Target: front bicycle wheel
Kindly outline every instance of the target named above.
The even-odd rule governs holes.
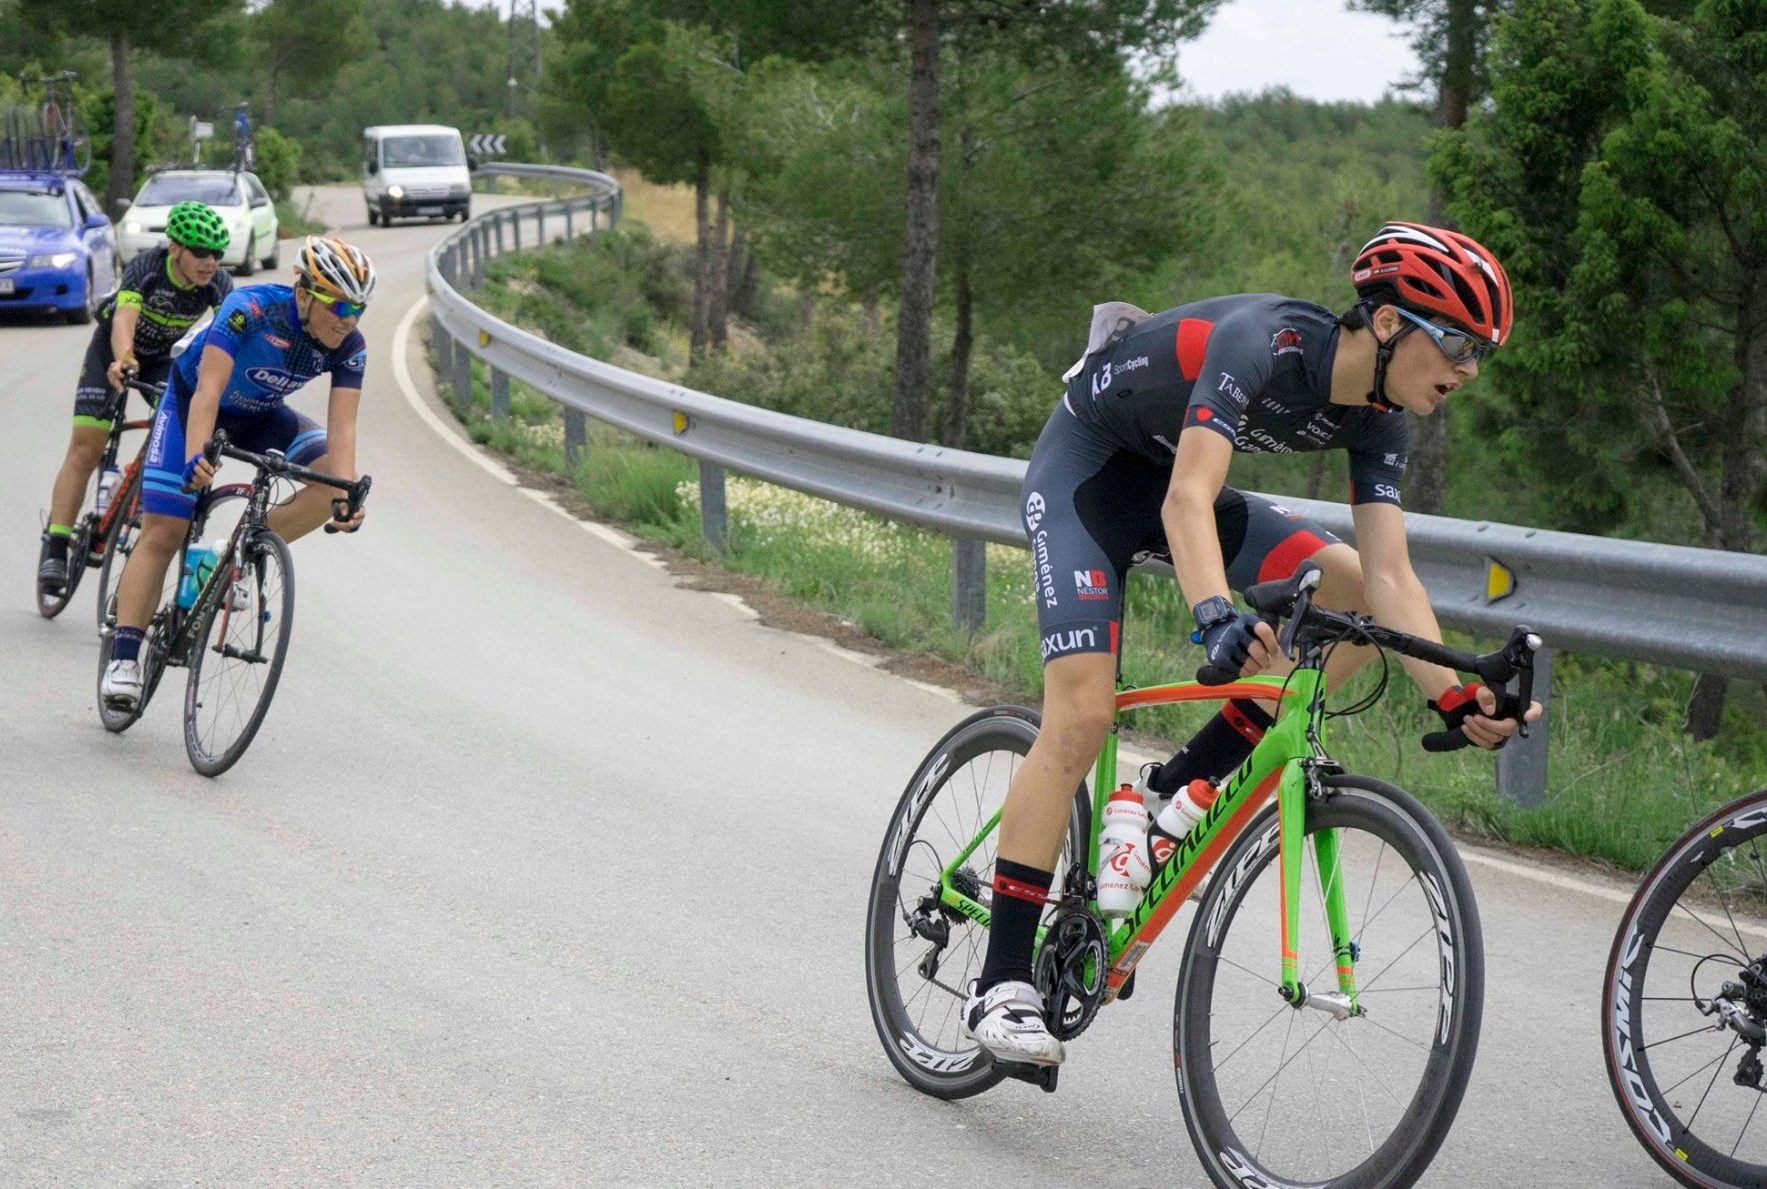
[[[191,651],[184,714],[186,750],[193,767],[204,776],[216,776],[233,766],[249,746],[262,723],[276,688],[288,648],[294,604],[294,579],[288,546],[274,533],[264,529],[245,538],[226,572],[216,572],[198,605],[204,618]]]
[[[70,604],[84,575],[87,555],[90,549],[93,535],[94,517],[89,513],[82,515],[67,544],[67,576],[60,592],[46,592],[39,584],[37,588],[38,612],[45,618],[53,619]]]
[[[1427,1167],[1455,1119],[1474,1061],[1481,1023],[1484,963],[1480,923],[1465,869],[1446,832],[1413,797],[1392,785],[1358,776],[1324,780],[1326,796],[1308,799],[1300,937],[1292,939],[1307,995],[1298,1007],[1281,997],[1279,820],[1274,805],[1257,816],[1217,866],[1187,939],[1176,996],[1174,1040],[1178,1084],[1186,1126],[1213,1184],[1236,1189],[1251,1184],[1369,1189],[1412,1185]],[[1358,996],[1354,1013],[1336,993],[1336,960],[1326,923],[1324,889],[1334,884],[1345,891]]]
[[[1767,788],[1725,805],[1682,835],[1644,878],[1622,918],[1605,972],[1602,1014],[1603,1049],[1609,1080],[1628,1125],[1655,1161],[1683,1185],[1703,1187],[1767,1186],[1767,1082],[1760,1050],[1767,1041]]]
[[[940,902],[941,873],[982,832],[1003,804],[1006,791],[1037,734],[1040,720],[1033,710],[1007,706],[980,711],[951,730],[924,759],[905,790],[890,821],[874,875],[868,910],[865,951],[867,987],[874,1025],[896,1070],[917,1090],[944,1099],[968,1097],[993,1087],[1006,1075],[976,1043],[961,1036],[960,1017],[970,981],[981,973],[989,929]],[[1074,794],[1067,837],[1050,898],[1059,899],[1068,871],[1084,859],[1090,832],[1091,801],[1083,784]],[[983,905],[991,903],[997,835],[991,830],[957,871],[953,883]]]

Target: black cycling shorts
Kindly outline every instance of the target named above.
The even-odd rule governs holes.
[[[1023,519],[1030,545],[1043,661],[1074,653],[1119,652],[1124,583],[1132,565],[1149,559],[1171,560],[1160,512],[1171,480],[1171,467],[1124,448],[1085,424],[1063,405],[1058,405],[1035,446],[1023,489]],[[1257,582],[1289,576],[1300,562],[1341,539],[1303,516],[1265,498],[1223,486],[1213,508],[1229,585],[1238,592]]]
[[[107,430],[115,419],[123,414],[129,389],[119,394],[111,388],[107,376],[108,369],[114,358],[111,348],[109,324],[100,324],[93,335],[84,358],[76,392],[74,419],[76,425],[87,425]],[[164,383],[169,375],[172,359],[168,358],[139,360],[138,379],[150,383]]]

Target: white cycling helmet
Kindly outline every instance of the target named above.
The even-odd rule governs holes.
[[[360,249],[338,238],[307,237],[294,270],[311,288],[359,305],[366,305],[376,285],[376,275],[369,257]]]

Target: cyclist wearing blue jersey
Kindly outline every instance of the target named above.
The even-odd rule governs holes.
[[[1046,682],[1040,733],[1009,787],[1000,824],[988,954],[963,1010],[963,1031],[1001,1060],[1053,1066],[1064,1058],[1063,1045],[1046,1026],[1030,963],[1073,793],[1096,758],[1113,719],[1124,582],[1132,563],[1150,556],[1171,560],[1210,667],[1218,676],[1252,675],[1281,660],[1271,626],[1233,607],[1230,590],[1289,575],[1308,557],[1322,566],[1321,606],[1368,613],[1394,629],[1440,641],[1437,619],[1410,562],[1400,500],[1408,447],[1405,412],[1428,416],[1477,375],[1481,359],[1508,338],[1512,321],[1510,284],[1496,259],[1472,239],[1444,229],[1391,222],[1363,247],[1351,269],[1357,303],[1341,317],[1313,304],[1268,294],[1214,298],[1151,316],[1125,305],[1098,306],[1087,349],[1037,443],[1026,473],[1023,516],[1032,555]],[[1224,485],[1233,453],[1293,453],[1326,449],[1348,451],[1357,549],[1282,506]],[[1232,700],[1175,757],[1144,774],[1148,788],[1167,797],[1195,779],[1216,783],[1245,760],[1272,720],[1254,700]],[[1481,748],[1498,746],[1518,724],[1492,718],[1497,699],[1476,683],[1462,687],[1451,670],[1405,658],[1403,664],[1434,710]],[[1370,649],[1338,647],[1329,656],[1325,675],[1333,689],[1371,657]]]
[[[139,649],[170,563],[183,545],[198,490],[211,482],[216,468],[201,455],[204,443],[221,427],[239,447],[256,452],[280,449],[291,462],[351,479],[356,478],[356,422],[367,349],[356,324],[376,284],[372,264],[361,250],[338,239],[308,238],[299,256],[294,286],[260,285],[233,293],[178,360],[152,423],[142,483],[143,525],[119,584],[116,634],[100,692],[108,704],[126,709],[138,704],[141,688]],[[332,515],[332,489],[309,485],[269,512],[268,525],[287,541],[321,526]],[[285,405],[287,396],[323,373],[331,376],[326,428]],[[341,529],[354,532],[364,518],[360,509]]]

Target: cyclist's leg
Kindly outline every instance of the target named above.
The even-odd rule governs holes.
[[[197,496],[182,489],[185,455],[184,421],[188,415],[189,399],[175,379],[156,411],[142,473],[142,526],[118,584],[117,637],[114,657],[127,661],[151,618],[162,591],[167,568],[183,544]]]
[[[1230,586],[1238,592],[1256,583],[1290,575],[1301,562],[1312,557],[1325,569],[1320,602],[1337,610],[1361,602],[1360,568],[1354,550],[1317,524],[1271,501],[1224,486],[1215,501],[1216,529]],[[1273,720],[1270,710],[1254,699],[1229,700],[1174,756],[1147,778],[1150,786],[1167,797],[1197,778],[1216,784],[1247,758]],[[1339,648],[1327,672],[1340,679],[1353,670],[1351,649]],[[1279,661],[1271,672],[1283,673],[1286,663]]]
[[[329,462],[327,433],[316,422],[285,404],[269,412],[246,421],[235,422],[224,418],[222,424],[242,449],[260,453],[279,449],[291,463],[325,472]],[[292,541],[313,531],[330,518],[332,500],[341,494],[329,486],[308,484],[301,487],[294,496],[271,509],[266,518],[266,525],[285,541]]]
[[[1073,793],[1096,758],[1112,720],[1124,577],[1130,560],[1157,516],[1166,483],[1163,469],[1104,440],[1059,406],[1039,441],[1026,476],[1024,520],[1031,546],[1045,678],[1043,719],[1039,734],[1008,790],[1002,814],[988,955],[965,1013],[965,1030],[999,1058],[1055,1064],[1065,1055],[1043,1020],[1041,999],[1031,986],[1035,935],[1067,825]]]
[[[107,328],[101,326],[93,337],[86,354],[76,392],[74,421],[69,444],[53,485],[43,560],[38,581],[59,587],[66,579],[67,545],[82,509],[85,491],[100,458],[114,418],[121,415],[121,404],[104,375],[111,361]]]

